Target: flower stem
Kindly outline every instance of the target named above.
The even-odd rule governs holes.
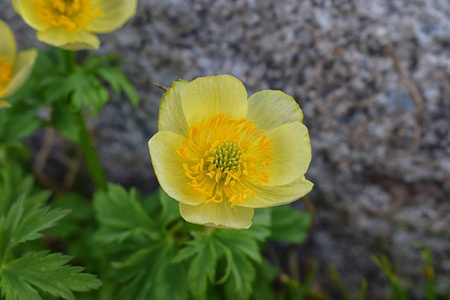
[[[79,142],[85,156],[86,163],[95,185],[97,189],[106,190],[107,186],[107,179],[99,158],[94,147],[90,136],[85,124],[84,117],[81,110],[78,114],[79,126],[80,130],[79,133],[80,137]]]

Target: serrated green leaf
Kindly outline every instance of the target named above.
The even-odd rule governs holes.
[[[76,113],[70,110],[63,106],[55,105],[52,112],[52,126],[67,139],[75,143],[79,143],[80,135],[80,128],[78,125],[78,117]]]
[[[12,142],[20,140],[24,137],[29,135],[41,126],[43,122],[38,116],[38,106],[31,105],[22,103],[11,106],[11,108],[0,110],[0,144],[12,143]]]
[[[29,193],[33,187],[33,178],[30,176],[26,176],[21,168],[17,164],[9,162],[7,162],[1,166],[0,173],[0,216],[6,215],[10,208],[13,202],[21,195],[25,193]]]
[[[158,215],[161,210],[161,206],[160,195],[159,190],[156,190],[156,191],[142,198],[142,205],[146,212],[150,215]]]
[[[122,70],[118,67],[102,67],[104,68],[99,68],[94,71],[111,85],[116,94],[119,94],[122,90],[133,105],[136,106],[139,104],[139,98],[137,93],[133,85],[129,81]]]
[[[71,100],[71,104],[74,109],[79,110],[84,106],[88,108],[93,114],[97,114],[104,105],[108,102],[109,98],[108,92],[105,88],[95,76],[89,73],[83,72],[81,69],[69,75],[66,82],[70,82],[73,92],[70,98]]]
[[[146,237],[151,240],[157,240],[160,236],[156,229],[156,225],[146,212],[142,206],[137,200],[136,191],[133,189],[128,192],[121,186],[110,184],[107,191],[102,191],[97,193],[94,198],[94,208],[96,217],[100,224],[100,231],[98,235],[101,241],[109,243],[112,242],[121,243],[127,239],[136,236]]]
[[[217,260],[217,256],[213,245],[213,241],[207,237],[199,238],[198,255],[194,258],[189,269],[188,275],[191,292],[195,295],[201,295],[205,294],[208,280],[213,283],[215,279],[215,269]]]
[[[250,299],[254,300],[267,299],[275,299],[274,292],[272,286],[275,279],[278,273],[278,270],[267,262],[265,259],[261,264],[256,264],[256,277],[255,282],[257,283],[257,287],[253,289],[253,292]]]
[[[217,280],[216,284],[220,285],[221,284],[225,283],[228,279],[231,273],[231,269],[233,264],[233,255],[230,249],[225,245],[224,245],[219,241],[215,242],[216,250],[219,254],[219,256],[224,256],[225,258],[225,269],[223,273],[222,277]]]
[[[179,300],[183,300],[188,298],[188,290],[187,269],[186,264],[182,263],[177,264],[166,264],[158,273],[156,284],[157,288],[155,290],[154,299],[162,299]]]
[[[222,242],[222,244],[227,245],[231,250],[233,254],[237,253],[242,254],[256,262],[261,263],[262,259],[259,246],[253,236],[246,231],[239,231],[225,230],[218,230],[215,234],[216,238]]]
[[[235,252],[233,254],[233,263],[231,267],[231,273],[229,278],[227,282],[226,289],[230,295],[239,295],[243,298],[248,298],[252,292],[252,284],[255,278],[255,269],[250,260],[247,259],[243,253]]]
[[[271,211],[268,209],[258,209],[257,211],[256,209],[252,222],[253,223],[250,229],[246,230],[246,233],[250,235],[255,239],[260,242],[264,242],[269,237],[271,233],[270,229],[271,221]]]
[[[2,292],[2,296],[9,300],[34,299],[41,299],[35,288],[39,289],[54,296],[66,299],[76,299],[71,291],[86,291],[97,288],[101,285],[100,281],[90,274],[80,273],[84,268],[78,267],[73,267],[64,265],[72,258],[58,254],[48,254],[48,250],[35,253],[32,253],[18,259],[12,261],[3,266],[0,272],[0,284]]]
[[[74,193],[70,193],[66,194],[62,194],[57,196],[53,199],[52,208],[58,208],[69,211],[66,217],[62,219],[58,226],[53,227],[50,231],[52,236],[58,239],[66,239],[72,236],[80,235],[86,227],[86,224],[90,223],[94,218],[93,208],[92,207],[91,202],[81,195]],[[70,247],[76,241],[70,240]]]
[[[83,67],[90,71],[94,72],[98,69],[107,66],[116,65],[122,61],[122,58],[118,56],[112,55],[95,55],[89,54],[83,63]]]
[[[137,251],[129,257],[124,262],[112,264],[117,271],[116,278],[121,283],[123,287],[120,291],[119,296],[120,299],[180,299],[185,299],[187,295],[187,270],[184,263],[169,264],[175,253],[174,244],[161,241],[160,243]]]
[[[215,279],[215,268],[217,260],[217,256],[212,236],[202,235],[197,237],[193,240],[189,241],[186,247],[179,251],[171,263],[178,263],[194,256],[196,256],[192,259],[188,274],[190,289],[193,294],[197,296],[205,294],[208,280],[213,283]]]
[[[42,206],[47,201],[51,194],[49,191],[39,191],[34,189],[34,180],[32,176],[25,174],[21,167],[12,160],[0,165],[0,216],[7,214],[13,202],[22,195],[27,195],[26,200],[24,204],[27,209],[33,209]]]
[[[276,240],[287,242],[296,243],[301,243],[307,238],[308,234],[308,229],[310,225],[311,221],[311,217],[308,213],[302,212],[288,206],[279,206],[271,209],[272,214],[271,237]]]
[[[66,215],[67,211],[59,210],[60,209],[49,210],[49,207],[29,210],[25,205],[24,197],[21,197],[18,201],[14,203],[6,217],[1,217],[0,222],[0,226],[1,236],[6,240],[0,241],[0,257],[3,258],[5,254],[18,244],[39,238],[43,235],[40,232],[55,225],[57,221],[58,221]]]
[[[198,247],[199,242],[196,239],[189,241],[186,246],[179,251],[178,252],[172,261],[172,263],[178,263],[188,259],[189,258],[197,254],[198,254],[199,245]]]
[[[164,229],[168,224],[169,224],[178,219],[181,219],[179,211],[179,203],[173,199],[168,196],[162,189],[159,189],[158,194],[159,192],[159,199],[162,207],[161,214],[160,212],[158,223],[161,224]]]

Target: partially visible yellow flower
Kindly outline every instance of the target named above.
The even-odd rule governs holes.
[[[293,98],[279,91],[267,90],[256,93],[248,99],[246,89],[240,81],[228,74],[214,77],[203,77],[190,82],[182,80],[174,83],[163,96],[160,107],[158,126],[159,131],[149,141],[149,149],[156,175],[161,186],[169,196],[180,202],[180,214],[186,221],[209,226],[239,229],[245,229],[251,226],[254,209],[282,205],[295,201],[311,191],[313,184],[304,177],[311,160],[311,147],[307,128],[302,124],[303,113]]]
[[[125,22],[135,15],[137,6],[137,0],[13,0],[13,5],[17,12],[21,15],[25,22],[37,31],[37,39],[48,44],[70,50],[93,49],[98,49],[100,45],[100,41],[95,34],[112,32],[123,26]]]
[[[0,108],[10,107],[9,103],[1,99],[5,98],[11,95],[19,89],[24,84],[31,72],[38,54],[36,50],[32,49],[16,53],[17,48],[15,38],[10,28],[4,21],[0,20],[0,100]]]

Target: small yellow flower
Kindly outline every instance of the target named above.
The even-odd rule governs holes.
[[[38,54],[36,50],[32,49],[16,53],[17,48],[15,38],[9,26],[4,21],[0,20],[0,100],[0,108],[10,107],[9,103],[1,99],[8,97],[14,93],[25,83],[31,72]]]
[[[125,22],[135,15],[137,6],[137,0],[13,0],[13,5],[17,12],[21,15],[25,22],[37,31],[37,39],[51,45],[71,50],[92,49],[98,49],[100,45],[100,41],[94,33],[106,33],[114,31],[123,26]]]
[[[246,89],[240,81],[230,75],[220,75],[213,77],[203,77],[190,82],[182,80],[174,83],[163,96],[160,107],[158,127],[159,131],[149,141],[149,149],[156,175],[161,186],[169,196],[180,202],[180,214],[187,221],[202,225],[238,229],[250,228],[255,208],[271,207],[293,202],[311,191],[313,184],[304,177],[311,160],[311,147],[307,128],[302,123],[304,115],[293,98],[279,91],[267,90],[256,93],[248,99]]]

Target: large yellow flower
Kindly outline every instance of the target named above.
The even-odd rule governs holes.
[[[237,229],[250,228],[255,208],[270,207],[289,203],[298,199],[308,193],[314,185],[304,177],[311,160],[311,147],[307,128],[302,124],[303,114],[298,105],[293,98],[279,91],[267,90],[256,93],[247,100],[247,91],[240,81],[229,75],[199,78],[191,82],[183,81],[175,82],[164,95],[160,106],[158,132],[149,140],[149,149],[155,171],[161,186],[168,195],[180,202],[180,213],[185,220],[196,224]]]
[[[92,49],[97,49],[100,45],[100,41],[94,33],[106,33],[114,31],[123,26],[125,22],[135,15],[137,6],[137,0],[13,0],[13,5],[18,13],[22,16],[26,23],[39,32],[37,34],[37,39],[51,45],[71,50]]]
[[[16,53],[17,48],[14,36],[10,28],[4,21],[0,20],[0,97],[0,108],[9,107],[9,103],[1,99],[5,98],[11,95],[19,89],[24,84],[32,70],[38,53],[35,49],[32,49]]]

